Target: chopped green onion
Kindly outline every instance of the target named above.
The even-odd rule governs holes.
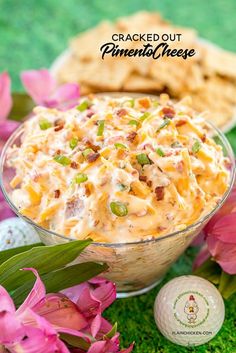
[[[144,153],[142,153],[138,155],[137,154],[136,158],[139,164],[142,165],[151,164],[151,162],[147,155]]]
[[[78,144],[78,138],[77,137],[73,137],[70,141],[69,144],[71,149],[73,150]]]
[[[46,119],[43,119],[39,121],[39,125],[41,130],[46,130],[51,127],[52,127],[52,123],[50,122]]]
[[[132,99],[128,101],[130,104],[131,108],[133,108],[135,104],[135,100],[133,99]]]
[[[90,154],[95,152],[90,148],[85,149],[82,153],[82,154],[85,158]]]
[[[157,108],[159,106],[159,102],[156,100],[154,100],[153,103],[153,107]]]
[[[197,140],[196,140],[193,145],[192,147],[192,151],[193,153],[197,153],[201,148],[201,143]]]
[[[165,155],[164,151],[160,148],[158,148],[157,147],[156,152],[159,156],[164,157]]]
[[[118,186],[118,187],[120,191],[123,191],[128,189],[128,186],[125,185],[121,183],[116,185]]]
[[[145,112],[139,119],[141,121],[143,121],[148,118],[151,114],[149,112]]]
[[[98,123],[98,127],[97,136],[103,136],[105,124],[105,121],[103,120],[99,120]]]
[[[121,143],[115,143],[114,145],[116,149],[122,149],[126,150],[129,148],[127,146]]]
[[[78,184],[82,183],[87,181],[88,179],[87,175],[83,173],[78,173],[75,177],[75,182]]]
[[[170,119],[166,118],[164,120],[159,127],[156,132],[158,132],[162,129],[170,124]]]
[[[54,160],[64,166],[67,166],[71,164],[71,160],[67,157],[62,155],[56,155],[54,158]]]
[[[80,103],[77,107],[77,111],[78,109],[81,113],[82,112],[89,108],[90,104],[89,101],[84,100],[84,101]]]
[[[140,123],[136,120],[130,120],[128,124],[131,125],[133,125],[138,126],[139,124]]]
[[[111,202],[110,204],[110,208],[112,213],[119,217],[123,217],[127,215],[128,214],[128,210],[126,205],[123,203],[118,201],[116,202]]]
[[[172,146],[170,147],[175,148],[182,147],[182,146],[179,141],[176,141],[170,145]]]

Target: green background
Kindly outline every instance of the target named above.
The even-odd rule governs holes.
[[[69,38],[105,19],[114,19],[119,16],[130,14],[138,10],[158,10],[168,19],[173,21],[177,24],[196,28],[201,36],[229,50],[236,51],[236,25],[235,21],[236,7],[236,0],[151,0],[147,1],[135,0],[128,1],[124,0],[115,1],[103,0],[66,0],[62,1],[56,0],[0,0],[0,71],[7,70],[11,74],[14,90],[22,90],[19,78],[19,71],[26,69],[49,67],[53,61],[67,46]],[[236,295],[226,302],[226,320],[220,333],[208,344],[193,348],[184,348],[173,344],[164,339],[156,328],[153,317],[153,306],[156,295],[161,286],[160,285],[147,294],[139,297],[116,301],[108,310],[106,314],[113,322],[118,321],[118,327],[121,333],[122,345],[127,346],[132,340],[136,342],[134,353],[183,353],[187,352],[206,353],[236,353]],[[191,267],[194,251],[189,249],[172,268],[165,279],[165,281],[173,277],[191,272]],[[235,129],[227,135],[236,152],[236,131]]]

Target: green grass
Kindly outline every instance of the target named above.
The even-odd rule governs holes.
[[[64,1],[52,0],[0,0],[0,72],[4,70],[9,71],[13,80],[13,90],[23,90],[19,78],[19,72],[26,69],[45,67],[49,67],[53,61],[66,47],[70,37],[96,24],[103,19],[114,19],[119,16],[130,14],[138,10],[158,10],[168,19],[172,20],[177,24],[196,28],[202,36],[229,50],[235,50],[236,37],[235,22],[236,0],[197,0],[193,1],[185,0],[128,0],[111,1],[105,0],[68,0]],[[122,344],[127,346],[132,341],[136,342],[134,353],[236,353],[236,296],[226,302],[226,318],[223,328],[216,338],[207,344],[196,348],[185,348],[172,344],[162,337],[156,328],[153,317],[153,306],[155,297],[162,284],[144,296],[116,301],[105,314],[114,322],[117,320],[122,339]],[[166,277],[165,281],[175,276],[190,273],[193,256],[193,250],[188,250],[172,268]],[[236,152],[236,128],[227,135]]]

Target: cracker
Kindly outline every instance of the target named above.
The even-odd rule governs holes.
[[[156,80],[151,78],[145,77],[135,74],[131,74],[124,83],[123,88],[124,91],[137,92],[147,92],[162,91],[164,87],[161,83]]]
[[[203,64],[211,73],[215,72],[221,75],[236,79],[236,54],[232,53],[216,48],[213,46],[208,48],[205,52],[205,56],[203,58]]]

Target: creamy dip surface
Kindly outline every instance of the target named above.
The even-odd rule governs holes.
[[[20,212],[44,228],[72,238],[83,239],[89,237],[98,242],[122,243],[142,240],[160,236],[186,228],[211,211],[218,203],[229,186],[229,160],[223,156],[222,147],[216,144],[210,134],[208,125],[202,115],[195,112],[183,101],[174,104],[165,94],[159,98],[141,97],[135,99],[130,97],[115,98],[107,96],[91,96],[81,99],[77,108],[65,111],[38,107],[34,108],[34,116],[24,123],[24,130],[20,146],[13,146],[7,155],[8,165],[15,169],[15,175],[11,182],[12,192],[11,199]]]

